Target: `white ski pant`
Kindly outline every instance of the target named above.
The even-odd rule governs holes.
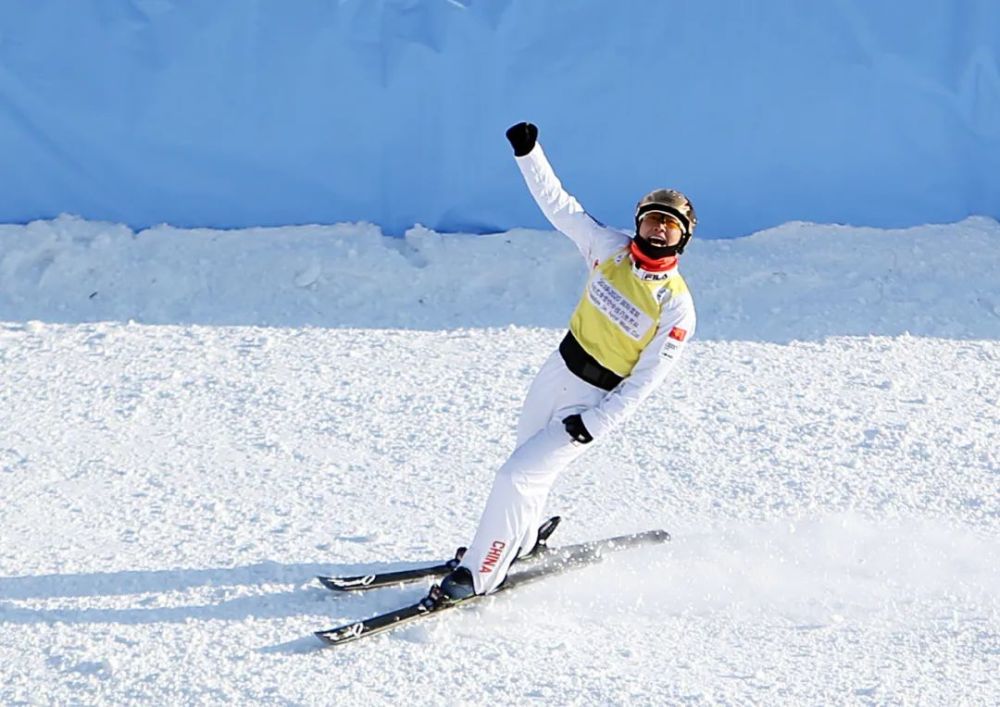
[[[489,593],[499,586],[520,549],[528,552],[534,545],[547,496],[558,474],[590,445],[575,445],[563,426],[562,419],[597,405],[607,392],[587,383],[568,370],[559,352],[555,351],[545,363],[531,385],[520,416],[516,448],[497,473],[476,533],[461,562],[472,573],[477,593]]]

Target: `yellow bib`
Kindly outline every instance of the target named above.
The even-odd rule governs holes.
[[[662,303],[671,297],[687,291],[686,283],[676,271],[663,279],[655,279],[655,274],[644,278],[634,270],[627,247],[599,264],[590,276],[585,290],[571,319],[570,330],[585,351],[606,368],[623,377],[630,375],[642,352],[657,332]]]

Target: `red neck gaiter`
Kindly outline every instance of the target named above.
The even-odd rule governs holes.
[[[644,254],[642,254],[634,240],[630,244],[630,252],[634,263],[643,270],[653,273],[660,273],[665,272],[675,267],[678,260],[676,256],[671,256],[655,259]]]

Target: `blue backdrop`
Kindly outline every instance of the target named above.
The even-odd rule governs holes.
[[[1000,216],[1000,4],[992,0],[830,0],[822,4],[788,0],[632,0],[573,2],[550,0],[40,0],[0,4],[0,221],[21,222],[65,212],[141,226],[159,223],[220,227],[367,220],[395,234],[418,222],[438,230],[492,231],[543,224],[513,165],[503,131],[512,121],[532,119],[563,181],[599,219],[627,227],[636,198],[653,187],[672,186],[688,192],[700,213],[702,237],[735,236],[792,219],[890,226],[955,220],[972,213]]]

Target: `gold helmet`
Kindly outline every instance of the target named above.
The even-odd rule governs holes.
[[[656,189],[645,196],[637,203],[635,217],[636,232],[638,233],[639,224],[643,216],[648,213],[662,213],[670,215],[677,219],[681,224],[684,232],[680,241],[676,247],[676,254],[681,253],[695,230],[697,219],[695,211],[689,199],[681,192],[671,189]]]

